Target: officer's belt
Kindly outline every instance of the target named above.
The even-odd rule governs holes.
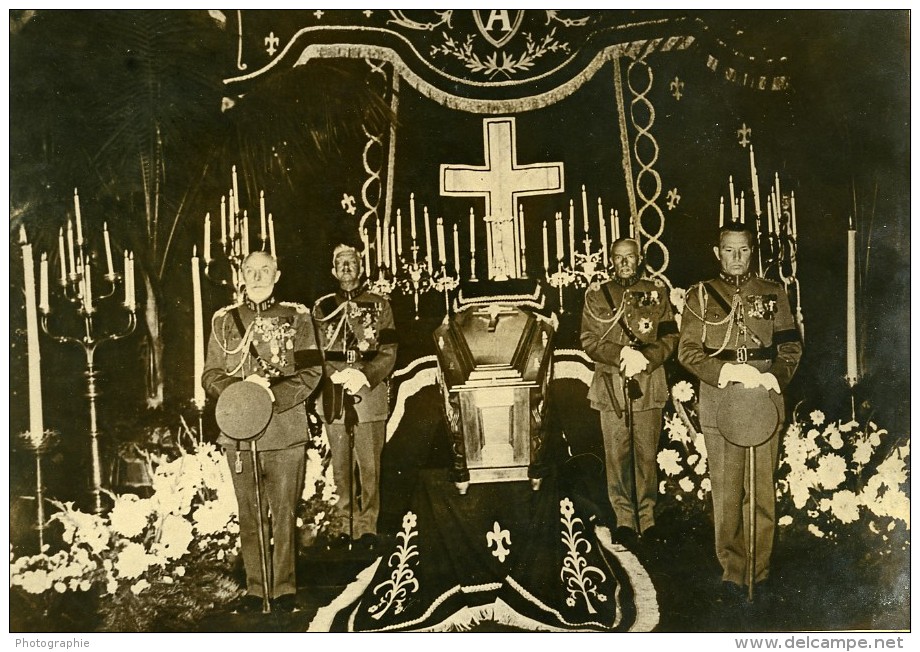
[[[721,360],[736,362],[743,362],[753,360],[767,360],[772,361],[776,358],[777,350],[775,346],[762,348],[726,349],[716,353],[718,349],[703,346],[704,352],[711,357]]]
[[[352,363],[359,361],[369,361],[373,359],[377,356],[378,352],[376,351],[359,352],[359,351],[350,350],[346,352],[340,351],[329,351],[325,352],[325,359],[328,361]]]

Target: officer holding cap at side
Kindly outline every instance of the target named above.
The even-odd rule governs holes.
[[[341,538],[350,545],[356,540],[365,549],[373,549],[377,543],[377,523],[380,506],[379,484],[381,454],[385,442],[389,403],[387,380],[395,365],[397,352],[397,338],[391,306],[385,298],[369,291],[362,277],[361,255],[354,247],[340,243],[333,251],[332,273],[339,285],[339,290],[316,300],[313,311],[317,335],[324,354],[326,379],[322,389],[322,415],[325,422],[332,455],[333,473],[339,496],[337,507],[340,516],[350,520],[349,533]]]
[[[775,493],[773,477],[777,464],[779,437],[785,411],[783,394],[797,368],[802,354],[802,345],[784,286],[755,276],[750,270],[755,243],[754,234],[741,223],[731,222],[720,230],[718,246],[713,248],[722,270],[718,277],[695,286],[688,290],[682,320],[678,357],[681,364],[700,379],[699,416],[708,455],[713,499],[716,555],[722,568],[722,592],[727,599],[737,600],[744,594],[743,586],[748,585],[748,597],[753,596],[753,586],[768,579],[775,527]],[[751,512],[755,531],[751,537]],[[748,498],[754,497],[752,509]]]
[[[201,381],[208,395],[217,399],[231,387],[240,404],[218,401],[216,413],[222,432],[219,441],[228,459],[239,509],[241,549],[248,588],[238,608],[242,611],[258,611],[268,598],[277,611],[290,612],[296,608],[295,550],[296,510],[304,486],[306,443],[310,436],[305,405],[318,387],[322,374],[322,355],[318,347],[309,310],[301,304],[277,301],[273,293],[280,274],[274,257],[259,250],[248,255],[241,266],[246,295],[242,302],[219,309],[213,317],[206,361]],[[258,451],[260,474],[255,476],[253,466],[253,441]],[[264,420],[259,418],[266,394],[271,403]],[[263,585],[263,575],[270,577],[270,588]],[[259,539],[259,524],[263,527],[263,539]],[[261,517],[256,504],[261,504]]]

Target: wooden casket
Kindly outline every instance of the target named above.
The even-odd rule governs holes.
[[[517,306],[496,302],[466,306],[448,318],[434,333],[439,369],[439,377],[445,414],[452,440],[453,465],[452,478],[461,493],[465,493],[470,483],[530,480],[536,490],[546,470],[542,462],[547,389],[551,377],[554,328],[548,319]]]

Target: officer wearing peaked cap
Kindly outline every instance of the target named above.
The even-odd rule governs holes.
[[[262,482],[257,494],[249,441],[232,438],[222,431],[219,441],[227,456],[238,504],[242,555],[247,579],[247,592],[241,607],[247,611],[257,610],[264,596],[272,599],[279,610],[288,611],[293,608],[296,590],[295,571],[296,507],[304,488],[306,443],[309,438],[306,405],[319,385],[322,373],[322,356],[316,342],[309,311],[304,305],[277,301],[273,293],[280,274],[275,259],[265,252],[253,252],[242,263],[242,274],[245,284],[245,298],[241,303],[220,309],[213,316],[206,361],[201,381],[211,398],[219,398],[226,389],[240,382],[253,383],[268,392],[272,403],[270,420],[263,433],[256,433]],[[259,522],[263,525],[263,543],[271,541],[270,587],[263,586],[259,536]],[[261,502],[263,516],[258,515],[257,502]]]
[[[361,257],[354,247],[340,244],[333,251],[333,274],[339,285],[338,291],[321,297],[314,305],[313,313],[318,337],[325,359],[325,380],[322,391],[322,415],[326,424],[332,455],[333,473],[339,496],[337,507],[341,516],[351,518],[351,537],[369,547],[375,546],[380,502],[379,487],[381,454],[385,442],[389,403],[387,380],[396,363],[397,339],[391,307],[385,298],[369,291],[362,277]]]
[[[739,223],[730,223],[720,230],[718,246],[713,247],[721,268],[719,277],[696,285],[688,291],[682,321],[678,357],[681,364],[700,379],[699,414],[709,461],[714,513],[716,555],[722,569],[723,589],[736,596],[745,584],[767,580],[775,527],[775,492],[773,482],[784,410],[783,394],[798,366],[803,350],[784,286],[755,276],[750,270],[755,241],[753,233]],[[750,537],[749,471],[753,457],[754,537]],[[747,563],[753,549],[753,568]]]

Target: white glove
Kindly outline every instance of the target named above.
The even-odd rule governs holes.
[[[754,388],[762,386],[761,379],[761,372],[749,364],[743,363],[739,364],[727,363],[721,369],[718,385],[720,388],[724,388],[731,382],[739,382],[746,388]]]
[[[778,381],[774,374],[767,372],[761,374],[760,384],[767,389],[773,391],[778,394],[781,393]]]
[[[349,369],[350,373],[343,384],[346,391],[350,394],[355,395],[365,386],[369,387],[370,383],[364,373],[356,369]]]
[[[351,369],[348,368],[337,371],[330,376],[330,380],[335,384],[344,384],[348,377],[348,373]]]
[[[256,374],[252,374],[243,380],[246,382],[250,382],[258,385],[264,388],[269,394],[273,402],[275,401],[275,397],[273,393],[270,388],[270,385],[268,379],[260,375]]]
[[[622,347],[620,355],[620,369],[626,377],[632,377],[645,370],[648,366],[648,359],[639,351],[630,347]]]

